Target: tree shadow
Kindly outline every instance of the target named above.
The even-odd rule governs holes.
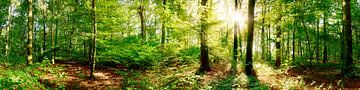
[[[258,90],[269,89],[269,87],[267,85],[263,84],[257,79],[257,75],[255,74],[253,75],[246,75],[248,81],[248,85],[247,88],[250,89],[254,89]]]
[[[224,79],[220,80],[219,81],[214,83],[215,84],[213,88],[213,90],[225,90],[242,89],[254,89],[258,90],[269,89],[269,87],[267,85],[263,84],[258,80],[256,75],[247,75],[243,73],[242,73],[238,75],[234,74],[231,74],[225,77]]]
[[[231,75],[226,76],[226,78],[221,80],[215,84],[214,90],[232,90],[234,88],[235,80],[235,79],[237,76],[233,74],[229,74]]]

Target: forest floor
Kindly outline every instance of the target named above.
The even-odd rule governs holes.
[[[121,86],[121,82],[123,78],[118,74],[116,74],[114,69],[106,67],[99,67],[94,73],[95,79],[89,79],[88,75],[90,75],[90,67],[87,65],[81,64],[77,62],[72,62],[61,61],[57,62],[52,66],[57,67],[62,68],[56,71],[60,76],[55,76],[54,74],[48,73],[44,75],[39,76],[40,78],[39,82],[42,82],[48,86],[51,87],[62,87],[66,89],[90,89],[94,88],[101,89],[119,89]],[[43,68],[38,68],[38,69],[44,71],[49,70],[51,69]]]
[[[267,63],[254,62],[254,70],[257,75],[251,76],[245,75],[243,72],[243,65],[239,64],[238,67],[238,73],[235,75],[230,73],[230,64],[225,62],[213,65],[213,70],[203,75],[195,75],[198,65],[194,64],[190,65],[177,66],[164,68],[159,68],[147,71],[140,71],[128,70],[125,68],[120,66],[116,67],[97,67],[95,74],[96,79],[93,80],[87,79],[90,72],[89,66],[75,62],[68,62],[62,61],[52,66],[62,68],[55,71],[61,75],[57,76],[49,73],[41,76],[39,81],[50,87],[59,87],[59,85],[63,85],[62,87],[66,89],[91,89],[95,88],[100,89],[122,89],[123,87],[130,88],[155,89],[155,88],[172,89],[190,88],[191,89],[199,88],[206,89],[228,89],[241,88],[246,89],[250,88],[257,89],[292,89],[315,88],[325,88],[329,89],[340,88],[360,88],[360,78],[342,78],[340,75],[340,71],[330,65],[328,66],[315,66],[311,69],[299,66],[286,69],[275,69]],[[50,69],[44,68],[38,68],[39,70],[46,71]]]

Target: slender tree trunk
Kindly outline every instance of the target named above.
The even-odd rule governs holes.
[[[295,60],[296,46],[295,44],[296,40],[295,42],[296,36],[296,28],[293,28],[292,41],[292,58],[293,62],[297,60]],[[295,19],[293,25],[294,27],[296,24],[296,17],[293,19]]]
[[[246,61],[245,70],[247,75],[251,75],[253,74],[252,71],[253,68],[252,63],[253,63],[252,58],[253,55],[252,54],[253,50],[252,52],[253,43],[254,27],[254,12],[255,4],[255,0],[249,0],[248,7],[248,31],[247,42],[246,57]]]
[[[204,7],[201,15],[201,23],[200,40],[200,50],[201,48],[200,53],[201,51],[200,59],[200,63],[201,65],[198,72],[201,73],[211,71],[210,65],[209,62],[208,48],[207,43],[207,34],[206,34],[208,27],[208,25],[206,24],[208,16],[206,15],[208,15],[208,11],[207,4],[208,0],[202,0],[201,3],[202,7]]]
[[[317,25],[316,30],[316,60],[318,64],[319,61],[319,26],[320,20],[318,19],[316,23],[316,27]]]
[[[264,5],[262,8],[262,12],[263,18],[262,19],[261,34],[261,47],[262,53],[261,51],[262,56],[261,54],[262,59],[265,59],[266,55],[266,51],[265,46],[266,46],[265,41],[265,22],[266,10],[266,6],[265,1],[267,0],[262,0]]]
[[[282,31],[280,28],[280,26],[277,26],[276,31],[276,41],[275,45],[276,49],[276,60],[275,65],[278,69],[280,67],[281,63],[281,43],[280,45],[281,41],[281,37]]]
[[[328,55],[327,57],[328,53],[327,55],[328,48],[327,50],[328,46],[327,45],[328,35],[327,28],[327,24],[326,20],[327,22],[326,13],[324,13],[323,22],[324,26],[323,24],[324,34],[324,40],[325,38],[324,42],[323,46],[324,44],[323,55],[324,53],[323,58],[323,63],[326,63],[328,59]]]
[[[8,21],[9,23],[5,32],[5,57],[8,58],[9,52],[10,51],[9,46],[9,31],[11,30],[12,26],[12,9],[13,5],[12,7],[12,1],[10,1],[10,5],[8,11]],[[1,33],[0,35],[1,37]]]
[[[166,25],[165,27],[166,21],[166,17],[165,16],[167,15],[163,15],[162,20],[163,20],[162,25],[161,39],[161,44],[164,45],[165,43],[165,37],[166,31],[165,33],[166,29]],[[163,14],[165,14],[166,8],[166,0],[163,0],[163,10],[164,8]]]
[[[298,44],[299,48],[298,46],[299,50],[299,53],[298,53],[300,57],[300,61],[302,61],[303,55],[302,51],[303,47],[302,46],[302,42],[300,41],[302,41],[301,37],[299,37]]]
[[[28,65],[32,65],[33,63],[33,55],[32,57],[33,50],[32,41],[33,43],[32,39],[33,39],[32,33],[33,35],[33,18],[32,7],[33,9],[32,4],[33,1],[32,0],[28,0],[28,38],[27,45],[28,43],[27,48],[27,63]]]
[[[138,10],[139,8],[138,13],[140,17],[141,27],[141,36],[143,43],[145,43],[147,39],[145,27],[144,12],[144,6],[142,5],[143,1],[144,0],[141,0],[141,4],[138,8]]]
[[[271,25],[269,25],[268,28],[268,38],[267,36],[268,40],[267,38],[268,46],[268,60],[272,60],[272,56],[271,45]]]
[[[233,51],[234,55],[233,55],[232,70],[231,69],[232,73],[237,73],[237,66],[238,50],[238,40],[239,42],[238,37],[238,32],[240,28],[239,25],[239,21],[237,20],[235,20],[234,25],[234,40]],[[237,13],[241,11],[239,11],[240,9],[242,0],[238,1],[240,0],[235,0],[235,12]]]
[[[43,21],[44,19],[43,26],[43,43],[41,52],[42,56],[41,54],[43,60],[44,57],[44,54],[46,50],[46,27],[47,17],[46,12],[47,14],[46,9],[44,9],[43,12]],[[45,3],[45,0],[42,1]]]
[[[54,6],[55,6],[54,2],[56,1],[52,0],[50,1],[52,2],[50,2],[52,6],[50,7],[52,8],[51,13],[52,14],[51,17],[51,23],[50,27],[51,35],[51,63],[54,64],[55,64],[55,49],[54,51],[55,47],[55,33],[54,29],[55,31],[54,27],[55,29],[54,22],[55,18],[53,18],[57,15],[53,13],[55,12],[55,10]]]
[[[291,42],[290,37],[290,30],[287,30],[287,35],[286,42],[286,46],[284,44],[284,47],[286,47],[285,56],[285,59],[288,60],[290,59],[290,40]]]
[[[353,62],[352,53],[353,55],[352,46],[352,37],[351,20],[351,6],[350,1],[352,0],[343,0],[343,24],[344,28],[343,29],[344,43],[343,45],[344,49],[343,51],[344,55],[343,59],[344,61],[342,72],[343,75],[349,74],[350,70],[351,72]]]
[[[93,35],[91,36],[93,36],[92,40],[93,38],[92,43],[92,50],[91,57],[92,55],[91,62],[91,73],[90,78],[92,79],[96,78],[94,76],[96,61],[96,15],[95,13],[96,9],[95,2],[97,1],[93,0],[92,1],[92,5],[91,3],[92,9],[92,15],[91,13],[92,19],[92,23]]]

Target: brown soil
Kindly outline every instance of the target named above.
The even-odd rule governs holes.
[[[65,69],[63,70],[58,70],[57,73],[59,74],[63,74],[63,76],[59,78],[59,77],[52,74],[46,74],[42,76],[40,76],[40,80],[38,81],[43,82],[48,86],[55,88],[62,84],[65,85],[65,89],[71,89],[69,90],[76,89],[102,89],[100,90],[107,89],[121,89],[121,85],[123,78],[119,76],[120,75],[114,73],[115,70],[111,68],[107,67],[97,67],[95,73],[94,72],[95,78],[96,79],[89,79],[90,71],[90,67],[87,65],[83,65],[76,62],[70,62],[60,61],[53,65],[55,67],[61,67]],[[41,68],[37,68],[41,69],[46,71],[46,69]]]
[[[296,68],[292,68],[288,70],[286,75],[284,76],[294,77],[298,76],[302,76],[304,81],[305,81],[305,84],[310,86],[312,87],[323,88],[327,88],[331,86],[333,88],[350,88],[348,89],[355,88],[360,88],[360,78],[345,78],[341,76],[340,71],[341,70],[333,69],[328,69],[324,70],[318,69],[312,69]],[[323,87],[320,87],[321,86]]]

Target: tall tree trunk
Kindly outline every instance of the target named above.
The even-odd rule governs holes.
[[[316,23],[316,60],[318,64],[319,61],[319,28],[320,20],[318,19]]]
[[[246,61],[245,70],[247,75],[251,75],[253,74],[252,71],[253,68],[252,63],[253,63],[252,58],[252,54],[253,50],[252,52],[253,43],[254,27],[254,12],[255,4],[255,0],[249,0],[248,7],[248,33],[247,40],[246,57]]]
[[[234,53],[233,57],[233,61],[231,63],[231,72],[233,73],[237,73],[237,66],[238,50],[238,38],[239,24],[238,20],[235,20],[234,25],[234,36],[233,55]],[[241,0],[239,3],[239,0],[235,0],[235,13],[241,12],[239,10],[240,7],[238,6],[241,6]]]
[[[265,41],[265,23],[266,9],[266,5],[265,1],[267,0],[262,0],[262,1],[264,5],[262,8],[262,17],[263,15],[262,19],[261,32],[261,52],[262,50],[261,54],[261,58],[264,59],[265,59],[266,55],[266,51],[265,46],[266,46]]]
[[[296,28],[293,28],[292,41],[292,60],[293,62],[297,60],[295,60],[296,46],[295,44],[296,40],[295,42],[296,36]],[[294,19],[293,26],[297,25],[296,24],[296,18],[298,17],[294,17],[295,21]]]
[[[97,1],[93,0],[92,1],[92,5],[91,3],[92,9],[92,15],[91,13],[92,19],[92,28],[93,32],[92,39],[92,49],[91,53],[92,51],[91,56],[92,56],[91,61],[91,73],[90,78],[94,79],[95,78],[94,76],[96,61],[96,15],[95,13],[96,9],[95,2]]]
[[[48,13],[46,11],[48,10],[44,9],[43,12],[43,21],[44,19],[43,26],[43,43],[41,52],[42,56],[41,54],[43,60],[44,56],[44,55],[46,48],[46,25],[47,19],[46,21],[47,17],[46,13]],[[45,0],[42,1],[45,3]]]
[[[12,6],[12,1],[10,1],[10,5],[8,9],[8,21],[9,23],[5,32],[5,57],[8,58],[9,52],[10,51],[9,48],[9,31],[11,30],[12,26],[12,10],[13,4]],[[0,35],[1,37],[1,33]]]
[[[32,4],[33,1],[32,0],[28,0],[28,34],[27,49],[27,63],[28,65],[32,65],[33,63],[33,55],[32,57],[33,50],[32,41],[33,43],[32,39],[33,39],[32,33],[33,35],[33,18],[32,7],[33,9]]]
[[[50,26],[51,34],[51,63],[54,64],[55,64],[55,49],[54,51],[55,47],[55,33],[54,29],[55,31],[54,27],[55,29],[54,22],[55,18],[53,18],[57,15],[53,13],[55,12],[55,10],[54,5],[55,7],[54,1],[55,3],[55,0],[51,0],[51,2],[50,2],[52,6],[51,5],[52,10],[51,8],[51,15],[52,13],[51,18],[51,22]]]
[[[280,28],[280,26],[277,26],[276,29],[276,41],[275,45],[276,49],[276,60],[275,65],[278,69],[280,67],[281,63],[281,43],[280,45],[281,41],[281,37],[282,31]]]
[[[162,47],[165,43],[165,38],[166,34],[165,36],[166,32],[165,33],[166,29],[166,25],[165,27],[166,22],[166,18],[165,15],[166,17],[165,10],[166,12],[166,0],[163,0],[163,10],[164,8],[163,12],[164,15],[163,15],[162,19],[163,20],[162,25],[161,39],[161,41]]]
[[[272,56],[271,45],[271,26],[269,23],[268,28],[268,35],[267,39],[268,45],[268,60],[272,60]]]
[[[326,13],[324,13],[323,22],[324,26],[323,24],[324,34],[325,37],[323,38],[325,39],[324,42],[323,46],[324,44],[323,55],[324,53],[323,58],[323,63],[326,63],[328,59],[328,55],[327,57],[328,53],[327,55],[328,48],[327,50],[328,46],[327,45],[328,35],[327,28],[327,24],[326,20],[327,22]]]
[[[141,34],[142,42],[145,43],[147,39],[145,27],[144,12],[144,6],[142,5],[143,1],[144,0],[141,0],[141,4],[138,8],[138,10],[139,8],[138,13],[140,17],[141,27]]]
[[[208,47],[207,44],[207,36],[206,32],[207,34],[208,25],[206,24],[207,22],[208,14],[208,10],[209,10],[207,6],[207,4],[208,0],[202,0],[201,3],[202,7],[204,7],[201,15],[201,23],[200,40],[200,47],[201,51],[200,60],[201,65],[198,72],[201,73],[211,71],[211,69],[209,63]]]
[[[347,74],[351,71],[353,62],[352,53],[353,55],[352,48],[352,37],[351,20],[351,14],[350,1],[352,0],[343,0],[343,26],[344,26],[343,30],[344,42],[343,46],[344,48],[343,52],[344,54],[344,59],[343,57],[344,62],[342,72],[343,75]]]

